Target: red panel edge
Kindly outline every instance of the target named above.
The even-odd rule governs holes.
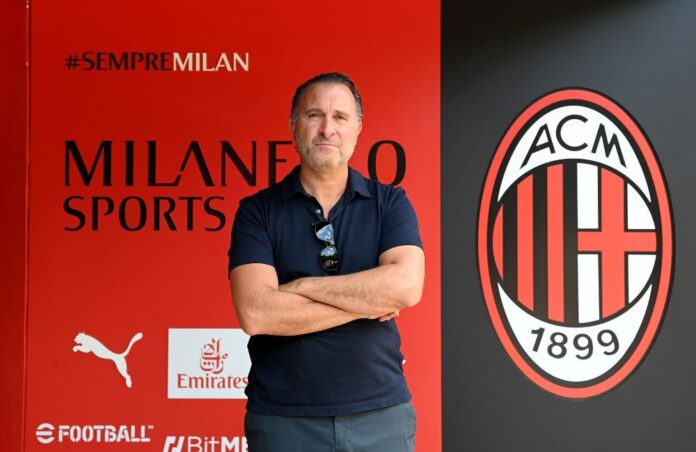
[[[0,137],[3,147],[3,163],[0,167],[0,214],[4,220],[0,240],[0,298],[4,312],[0,317],[0,329],[5,337],[0,343],[0,364],[2,371],[0,382],[0,423],[3,427],[3,433],[0,437],[0,450],[24,451],[25,363],[26,302],[27,200],[28,141],[28,70],[26,63],[28,56],[28,7],[25,1],[0,2],[0,19],[4,33],[3,44],[0,49]]]

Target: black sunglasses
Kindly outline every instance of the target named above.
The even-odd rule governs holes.
[[[339,270],[340,258],[334,240],[334,230],[332,225],[329,221],[324,219],[312,224],[317,238],[325,243],[326,247],[320,251],[320,264],[323,269],[328,272],[336,272]]]

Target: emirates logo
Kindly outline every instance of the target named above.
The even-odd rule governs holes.
[[[228,358],[228,354],[221,351],[220,346],[220,339],[212,339],[211,342],[205,344],[201,349],[200,364],[200,368],[205,372],[209,372],[213,374],[220,374],[224,369],[224,361]]]
[[[168,399],[244,399],[251,364],[247,350],[248,336],[240,329],[227,329],[212,328],[208,329],[169,329],[168,379]]]

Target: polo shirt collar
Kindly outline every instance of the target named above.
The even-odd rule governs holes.
[[[292,197],[299,194],[308,197],[312,197],[304,189],[300,181],[299,172],[300,174],[300,165],[297,165],[287,176],[282,183],[282,189],[281,191],[284,202]],[[365,178],[357,171],[349,166],[349,174],[345,194],[350,201],[357,194],[365,198],[371,198],[371,194],[367,186]]]
[[[358,194],[365,198],[371,198],[371,194],[367,186],[365,178],[357,171],[350,167],[349,168],[349,176],[346,191],[351,200],[355,194]]]
[[[304,189],[301,184],[299,176],[300,167],[298,164],[286,177],[281,183],[281,190],[283,201],[287,201],[290,198],[298,194],[304,195],[306,197],[311,197]]]

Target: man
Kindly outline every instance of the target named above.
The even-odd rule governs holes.
[[[415,305],[421,298],[424,274],[424,258],[415,213],[403,191],[365,178],[347,165],[362,127],[362,100],[351,79],[340,73],[319,74],[298,87],[292,102],[290,126],[301,162],[283,181],[241,201],[234,221],[229,259],[232,295],[240,325],[251,337],[248,347],[252,362],[249,380],[245,429],[251,452],[368,451],[372,452],[409,451],[414,450],[415,416],[402,370],[399,334],[394,319],[400,310]]]

